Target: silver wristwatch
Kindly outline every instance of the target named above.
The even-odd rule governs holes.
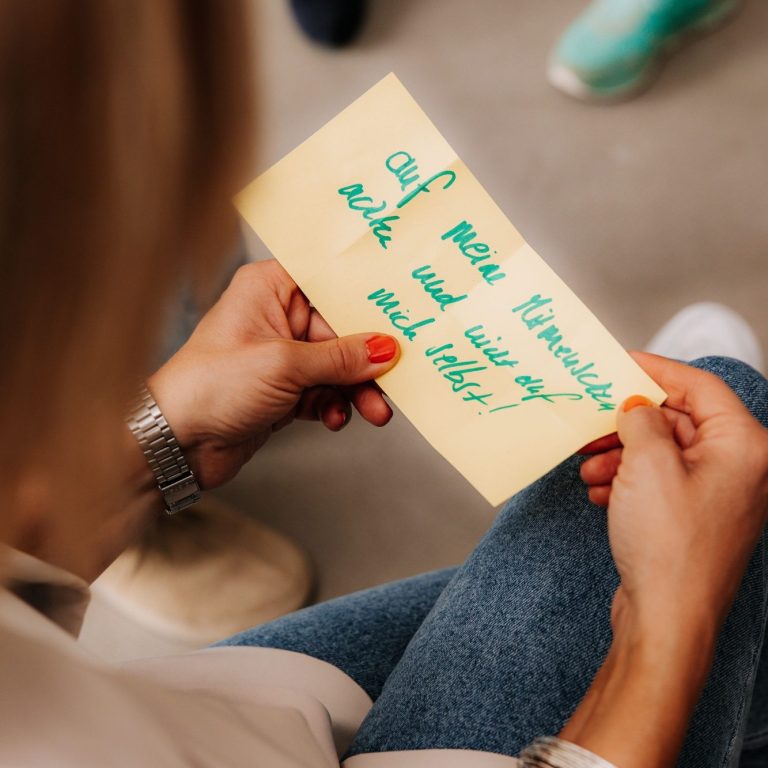
[[[141,390],[138,398],[127,419],[128,426],[137,439],[157,482],[159,488],[165,500],[167,514],[173,514],[199,501],[201,497],[201,491],[194,474],[185,459],[178,443],[171,429],[150,392],[144,385]]]

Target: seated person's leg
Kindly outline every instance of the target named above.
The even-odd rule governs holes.
[[[758,551],[753,557],[744,579],[739,595],[722,631],[711,675],[692,718],[688,737],[681,756],[680,766],[720,765],[715,756],[707,756],[707,734],[715,727],[721,740],[733,739],[726,754],[730,757],[743,741],[750,742],[758,721],[768,722],[768,675],[764,670],[759,675],[759,668],[765,665],[759,661],[759,650],[764,638],[766,618],[765,595],[768,578],[763,561],[768,546],[764,532]],[[729,385],[763,426],[768,427],[768,384],[762,375],[743,363],[728,358],[706,357],[693,361],[690,365],[716,374]],[[698,738],[704,743],[696,744],[694,738]],[[749,713],[750,700],[754,705]]]
[[[604,511],[590,504],[578,473],[580,459],[570,459],[515,497],[504,507],[494,525],[440,597],[390,677],[354,742],[350,753],[436,748],[475,749],[514,755],[536,735],[557,732],[586,691],[610,643],[610,602],[619,582],[607,543]]]
[[[486,537],[449,584],[396,666],[351,748],[351,754],[409,749],[446,748],[474,749],[513,755],[538,735],[556,734],[576,707],[604,657],[610,641],[610,603],[618,581],[608,545],[604,510],[589,503],[578,473],[579,459],[573,458],[509,501]],[[711,676],[692,720],[680,765],[695,768],[723,765],[742,736],[756,669],[756,653],[762,640],[765,621],[764,534],[722,633]],[[768,382],[742,362],[709,357],[693,364],[722,376],[764,424],[768,422]]]
[[[744,751],[739,765],[743,768],[754,768],[768,766],[768,647],[764,640],[761,652],[758,645],[752,648],[754,654],[760,654],[745,731],[743,735]],[[723,358],[703,358],[692,363],[696,367],[702,368],[718,375],[727,383],[745,403],[752,413],[763,425],[768,427],[768,397],[765,380],[760,374],[739,363]],[[765,617],[762,613],[753,617],[757,621]]]
[[[345,596],[307,608],[260,626],[247,630],[217,644],[221,646],[234,645],[275,648],[303,653],[332,664],[354,679],[374,700],[414,634],[455,572],[453,567],[391,583]]]
[[[764,639],[751,702],[739,768],[765,768],[768,764],[768,645]]]

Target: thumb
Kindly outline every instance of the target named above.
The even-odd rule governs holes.
[[[619,437],[626,451],[630,452],[668,450],[673,449],[677,454],[677,446],[674,436],[674,428],[664,415],[661,409],[645,396],[635,395],[623,401],[617,417],[617,429]]]
[[[314,343],[298,343],[295,348],[295,358],[293,362],[301,384],[305,387],[320,385],[351,385],[367,381],[382,375],[393,367],[399,358],[400,350],[397,341],[391,336],[366,333],[347,336]]]

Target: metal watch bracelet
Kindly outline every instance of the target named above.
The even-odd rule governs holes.
[[[153,397],[144,385],[127,418],[128,427],[136,438],[154,476],[158,487],[165,501],[167,514],[174,514],[200,500],[201,492],[194,474],[185,459],[178,443],[171,429]]]
[[[610,763],[602,758],[570,742],[554,737],[539,737],[520,754],[521,761],[523,768],[615,768],[614,764]]]

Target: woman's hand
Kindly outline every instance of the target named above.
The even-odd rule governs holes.
[[[594,502],[607,505],[610,544],[622,582],[612,605],[613,640],[608,656],[586,695],[560,735],[623,768],[660,768],[675,765],[689,719],[708,674],[719,629],[733,601],[749,559],[765,523],[768,504],[768,433],[750,414],[726,384],[713,375],[661,357],[637,353],[634,358],[670,394],[663,408],[654,407],[643,398],[629,398],[618,417],[618,438],[605,438],[587,447],[584,452],[602,451],[582,464],[582,474]]]
[[[351,417],[350,402],[368,422],[381,427],[393,414],[373,380],[396,364],[400,348],[392,337],[370,333],[337,338],[286,273],[274,260],[247,265],[239,269],[225,293],[200,323],[188,342],[147,383],[175,434],[203,489],[216,487],[232,478],[273,433],[297,418],[321,420],[331,431],[341,429]]]
[[[768,501],[768,433],[750,414],[728,385],[712,374],[658,356],[637,353],[636,359],[670,396],[663,407],[632,407],[618,415],[618,437],[623,445],[585,460],[581,472],[593,501],[608,504],[609,537],[623,586],[617,602],[628,601],[637,615],[657,624],[661,618],[691,613],[693,621],[707,617],[718,627],[734,598],[747,563],[766,520]],[[632,398],[624,406],[637,404],[639,400]]]

